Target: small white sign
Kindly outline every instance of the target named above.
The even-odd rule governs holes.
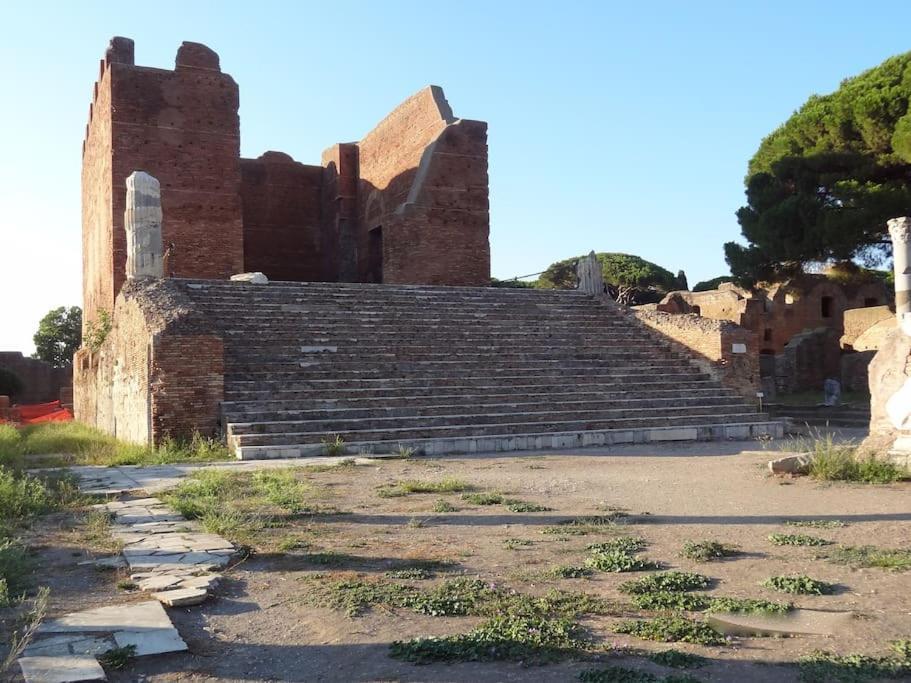
[[[732,345],[732,353],[737,354],[743,354],[747,352],[746,345],[741,343],[736,343]]]

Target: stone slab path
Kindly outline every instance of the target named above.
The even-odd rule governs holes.
[[[26,649],[18,662],[27,683],[72,683],[78,681],[105,680],[105,674],[96,657],[117,647],[134,646],[136,656],[185,651],[187,647],[161,605],[172,607],[196,605],[206,600],[220,579],[218,571],[226,567],[237,550],[228,540],[205,531],[199,523],[187,519],[155,497],[128,497],[94,505],[112,515],[112,535],[123,544],[122,558],[103,558],[95,562],[100,566],[126,566],[140,590],[151,592],[154,601],[106,607],[69,614],[42,624],[35,639]],[[185,477],[199,469],[227,468],[236,471],[317,465],[337,465],[353,459],[342,456],[265,461],[118,467],[88,466],[65,468],[77,478],[80,491],[89,494],[121,497],[136,492],[155,493],[175,487]],[[370,458],[353,458],[357,465],[376,461]]]
[[[115,648],[132,646],[136,656],[186,651],[187,647],[159,602],[153,601],[104,607],[74,613],[42,623],[34,640],[27,647],[18,661],[27,683],[69,683],[75,681],[88,681],[105,680],[105,674],[96,657]]]
[[[288,467],[305,467],[315,465],[337,465],[347,461],[353,461],[359,465],[371,464],[383,458],[383,456],[359,457],[320,457],[278,459],[254,461],[233,461],[202,463],[185,463],[169,465],[147,466],[78,466],[65,469],[78,478],[80,491],[93,495],[119,495],[135,491],[143,491],[150,494],[160,492],[174,487],[185,477],[199,469],[228,469],[238,472]]]

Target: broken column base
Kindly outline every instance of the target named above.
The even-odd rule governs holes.
[[[888,452],[888,457],[890,461],[901,467],[911,469],[911,433],[901,433],[895,441],[892,447]]]

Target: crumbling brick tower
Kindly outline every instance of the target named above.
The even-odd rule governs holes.
[[[147,171],[161,182],[166,275],[221,280],[241,271],[260,271],[277,280],[486,285],[489,281],[489,228],[486,123],[455,118],[440,88],[431,85],[405,101],[360,142],[334,145],[324,152],[321,166],[305,165],[280,152],[267,152],[257,159],[239,158],[238,84],[220,69],[219,56],[205,45],[184,42],[178,51],[174,70],[135,66],[133,40],[113,37],[103,59],[90,110],[83,151],[83,281],[85,322],[96,319],[100,310],[113,311],[115,298],[124,283],[126,244],[123,223],[126,177],[135,170]]]

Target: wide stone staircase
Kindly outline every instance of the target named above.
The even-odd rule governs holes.
[[[373,454],[413,451],[427,454],[501,451],[637,443],[652,441],[739,438],[781,435],[781,426],[719,384],[629,316],[579,292],[484,288],[274,282],[264,285],[231,282],[181,280],[178,285],[224,334],[226,361],[222,419],[228,442],[240,459],[292,457],[339,452]]]

